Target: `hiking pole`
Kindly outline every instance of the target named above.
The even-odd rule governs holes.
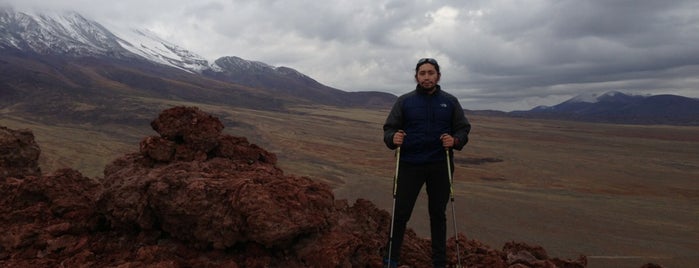
[[[396,202],[397,184],[399,167],[400,155],[400,147],[398,147],[396,151],[396,162],[395,173],[393,187],[393,202],[391,216],[391,225],[389,239],[389,246],[387,258],[387,262],[386,267],[390,268],[392,260],[391,257],[393,237],[394,226],[395,210]]]
[[[458,235],[456,219],[455,212],[454,199],[453,180],[451,162],[450,156],[448,148],[445,148],[448,169],[450,188],[450,196],[452,209],[452,213],[454,226],[454,234],[456,247],[457,261],[457,266],[455,267],[462,267],[461,264],[460,253],[458,239]]]

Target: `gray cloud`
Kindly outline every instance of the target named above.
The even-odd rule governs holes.
[[[538,105],[552,105],[581,93],[597,93],[614,90],[638,94],[677,94],[699,98],[699,11],[699,3],[692,1],[619,0],[611,1],[514,1],[502,0],[480,1],[301,1],[249,0],[229,1],[133,0],[111,1],[65,0],[59,1],[23,0],[2,0],[15,7],[74,10],[109,25],[145,28],[210,59],[231,55],[294,68],[328,85],[348,91],[379,90],[400,94],[411,90],[414,84],[412,71],[417,58],[434,57],[440,61],[443,72],[442,85],[448,91],[458,96],[466,109],[529,109]]]

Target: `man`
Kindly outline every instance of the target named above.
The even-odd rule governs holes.
[[[385,143],[389,149],[399,148],[400,154],[395,201],[392,240],[387,247],[391,247],[391,256],[387,256],[385,262],[395,267],[399,261],[401,248],[407,223],[412,213],[415,203],[423,184],[426,185],[432,244],[432,259],[434,267],[446,267],[446,207],[450,196],[450,192],[449,169],[445,149],[453,157],[453,149],[461,150],[467,142],[471,126],[464,114],[462,107],[454,96],[442,90],[438,83],[441,77],[439,64],[433,58],[424,58],[419,60],[415,68],[415,79],[417,83],[415,90],[400,96],[392,108],[383,126]]]

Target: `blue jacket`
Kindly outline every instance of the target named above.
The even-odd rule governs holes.
[[[406,135],[401,148],[401,161],[414,164],[421,164],[432,163],[446,160],[445,150],[440,139],[441,134],[448,133],[457,139],[453,149],[461,150],[468,141],[468,137],[471,127],[457,98],[450,94],[441,90],[438,84],[434,93],[430,94],[418,87],[414,90],[399,97],[395,103],[384,124],[384,141],[387,147],[391,149],[398,148],[393,142],[393,135],[400,130],[405,131]]]

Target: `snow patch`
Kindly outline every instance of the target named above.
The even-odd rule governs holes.
[[[200,56],[168,41],[161,38],[154,33],[147,30],[129,29],[118,33],[120,45],[127,50],[146,59],[165,65],[167,65],[187,71],[199,73],[207,69],[211,68],[207,60]]]
[[[578,95],[570,99],[568,102],[573,103],[596,103],[598,102],[605,97],[613,97],[620,94],[624,96],[624,93],[617,91],[611,91],[603,94],[595,93],[586,93]]]
[[[0,47],[12,47],[22,50],[34,51],[41,54],[62,53],[78,56],[104,56],[139,57],[149,61],[194,73],[199,73],[208,69],[216,69],[204,58],[196,54],[166,40],[147,30],[138,30],[112,25],[108,28],[75,12],[67,12],[32,10],[21,12],[0,8],[0,30],[10,26],[13,33],[17,31],[18,35],[5,33],[0,38]]]

